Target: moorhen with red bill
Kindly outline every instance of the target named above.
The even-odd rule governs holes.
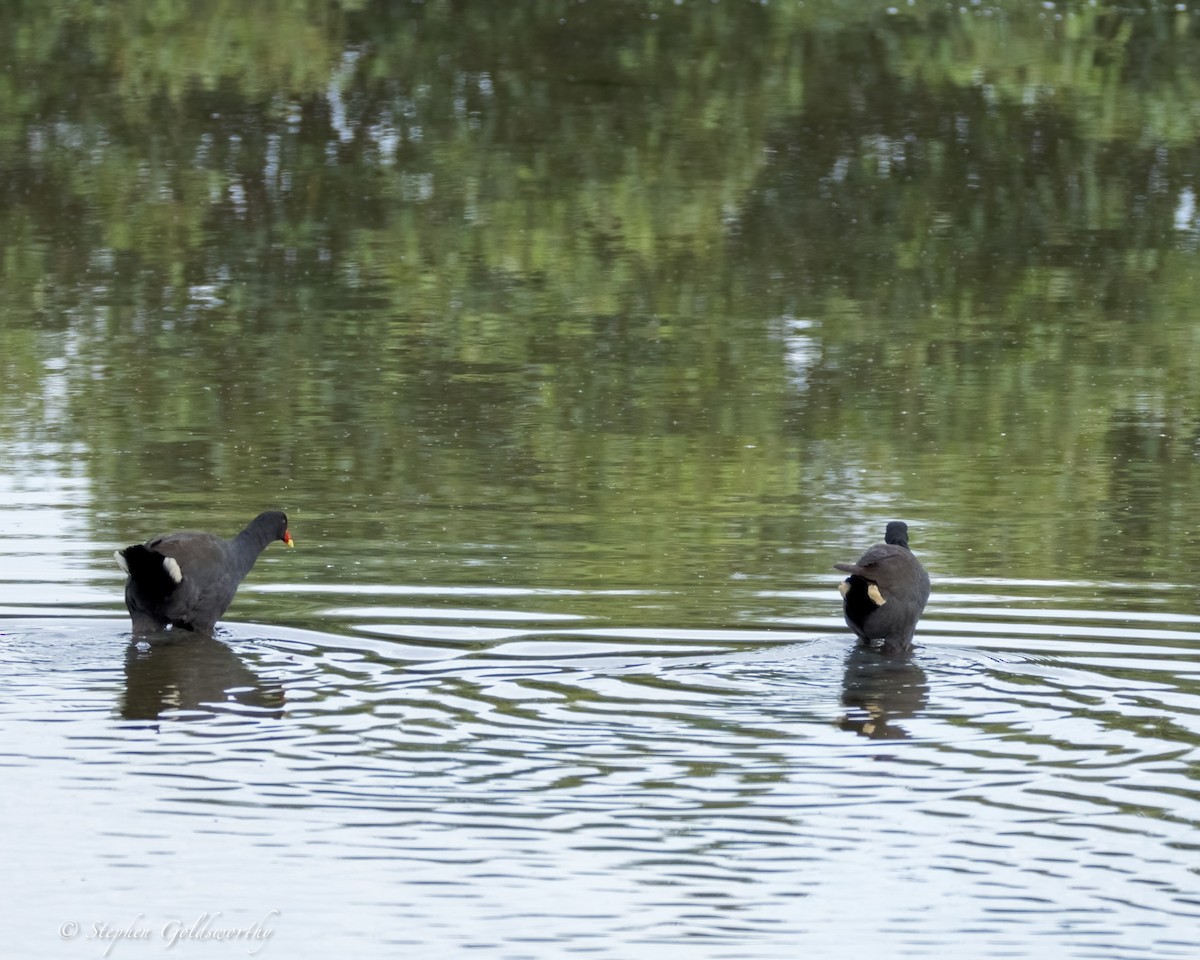
[[[268,544],[281,539],[289,548],[294,546],[285,513],[268,510],[260,514],[233,538],[227,540],[207,532],[185,531],[165,535],[115,551],[114,556],[126,575],[125,598],[135,635],[150,633],[170,626],[208,636],[230,605],[240,584]]]

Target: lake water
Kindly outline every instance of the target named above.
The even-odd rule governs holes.
[[[14,81],[0,93],[0,763],[12,906],[0,942],[21,958],[439,957],[751,960],[880,957],[1191,958],[1200,950],[1200,562],[1200,407],[1196,75],[1200,17],[1186,5],[771,3],[278,3],[271,11],[146,2],[121,9],[48,2],[15,12],[2,40]],[[195,527],[231,535],[262,509],[286,509],[297,550],[267,549],[213,639],[133,642],[112,550],[170,530]],[[889,658],[858,648],[842,622],[834,563],[855,558],[901,518],[934,583],[912,655]]]
[[[296,574],[304,527],[295,523],[298,552],[268,551],[234,608],[280,610],[270,623],[231,620],[216,639],[133,645],[120,610],[118,571],[85,561],[100,545],[71,535],[75,511],[33,495],[1,515],[5,561],[0,597],[6,823],[12,862],[24,865],[16,930],[25,956],[102,956],[114,929],[150,937],[118,943],[111,956],[158,956],[177,935],[188,955],[324,956],[330,943],[360,955],[541,957],[555,955],[757,957],[837,956],[847,942],[891,956],[1191,957],[1196,949],[1197,849],[1198,618],[1189,585],[936,577],[915,655],[893,659],[856,648],[837,617],[836,577],[805,562],[768,584],[732,577],[703,591],[463,585],[318,583]],[[270,931],[264,942],[203,940],[222,929]],[[81,932],[64,948],[58,930],[74,921]],[[289,625],[288,609],[304,610],[304,628]]]

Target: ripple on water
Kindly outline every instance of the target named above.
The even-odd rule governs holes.
[[[979,613],[987,585],[936,593],[914,657],[890,660],[852,646],[829,614],[789,618],[777,611],[729,628],[604,623],[585,592],[486,594],[477,608],[452,591],[443,604],[404,606],[331,603],[324,616],[356,621],[343,633],[231,624],[217,641],[130,648],[124,620],[48,618],[4,621],[2,721],[12,733],[0,761],[40,817],[16,814],[16,854],[34,855],[45,879],[82,858],[122,869],[98,868],[112,903],[153,894],[182,903],[156,879],[182,855],[193,867],[191,886],[262,907],[265,887],[295,921],[285,937],[300,957],[331,884],[344,892],[339,909],[369,951],[380,909],[402,924],[407,946],[502,944],[507,954],[560,955],[565,944],[629,955],[762,957],[837,954],[851,937],[859,949],[922,957],[971,945],[980,958],[1052,948],[1061,957],[1188,956],[1200,909],[1196,896],[1200,703],[1193,617],[1117,603],[1101,612],[1057,589],[1051,603],[1034,585],[1006,582]]]

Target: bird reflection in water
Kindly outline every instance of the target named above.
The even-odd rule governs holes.
[[[216,639],[185,633],[182,639],[172,638],[173,631],[163,631],[151,637],[129,645],[126,655],[126,687],[120,714],[127,719],[157,719],[165,712],[210,716],[217,712],[274,717],[283,716],[284,696],[282,686],[262,682],[228,645]]]
[[[898,721],[915,717],[927,706],[929,689],[925,671],[906,657],[899,659],[881,654],[867,647],[857,646],[849,652],[844,667],[842,704],[849,710],[838,722],[839,728],[872,739],[908,739],[911,735]]]

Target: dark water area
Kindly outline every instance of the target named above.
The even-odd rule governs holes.
[[[1200,611],[1194,582],[1200,443],[1199,11],[1186,3],[669,2],[163,4],[120,4],[44,3],[10,9],[0,40],[0,790],[14,884],[7,947],[24,958],[288,956],[822,958],[865,952],[901,957],[1193,958],[1200,949]],[[215,637],[131,638],[114,549],[181,527],[233,534],[261,509],[286,509],[298,549],[264,552]],[[841,619],[835,564],[857,556],[902,518],[934,584],[912,655],[888,658],[857,647]]]

